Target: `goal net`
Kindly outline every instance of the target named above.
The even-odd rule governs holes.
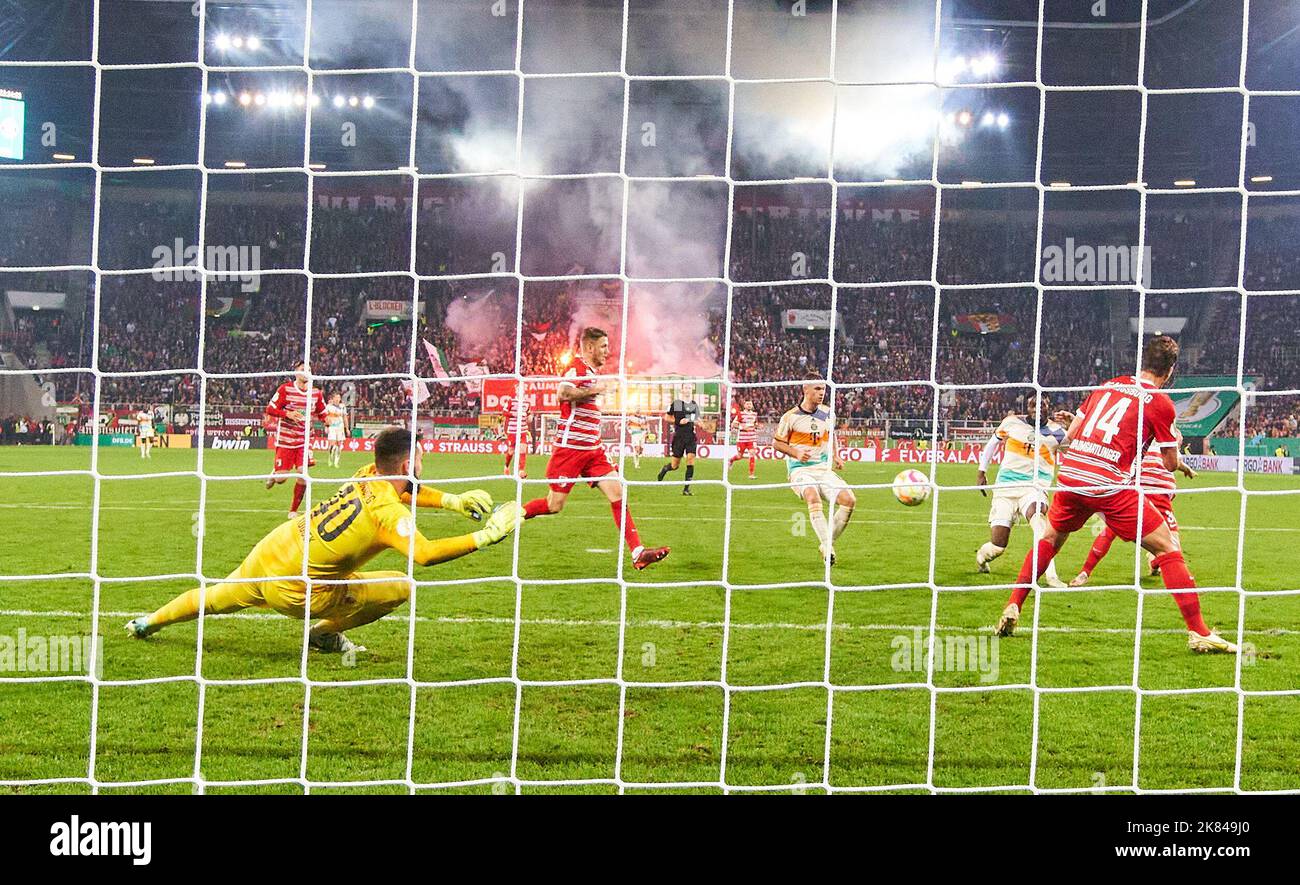
[[[0,512],[11,537],[24,537],[54,487],[86,535],[86,554],[5,556],[0,641],[30,664],[14,638],[55,642],[59,618],[86,633],[85,672],[59,673],[50,662],[0,674],[0,714],[65,700],[88,717],[81,768],[0,762],[0,785],[25,789],[667,790],[861,792],[1300,791],[1287,767],[1300,680],[1255,647],[1292,648],[1300,589],[1263,563],[1294,526],[1296,487],[1286,440],[1299,440],[1300,174],[1292,152],[1300,93],[1279,4],[1081,4],[811,0],[755,2],[488,0],[159,5],[174,46],[142,42],[97,1],[62,53],[0,56],[0,187],[4,192],[0,396],[6,443],[60,441],[53,457],[3,449]],[[202,618],[139,647],[120,638],[120,624],[191,586],[212,587],[244,557],[223,539],[257,539],[282,519],[288,485],[253,499],[271,473],[262,411],[301,361],[311,390],[340,395],[348,414],[342,453],[360,468],[378,429],[397,422],[419,430],[426,480],[454,492],[482,486],[519,505],[548,494],[541,462],[556,442],[558,381],[593,325],[610,333],[604,438],[623,493],[614,513],[674,547],[664,564],[633,572],[600,493],[579,485],[566,512],[536,520],[462,570],[404,563],[412,595],[346,669],[320,669],[304,621],[290,672],[275,670],[239,633],[284,652],[285,624],[264,612]],[[988,499],[975,478],[982,446],[1008,414],[1032,414],[1038,396],[1071,413],[1097,384],[1137,370],[1141,344],[1157,333],[1175,335],[1184,352],[1174,396],[1198,482],[1178,487],[1183,542],[1209,619],[1244,652],[1203,666],[1140,549],[1120,544],[1087,586],[1035,589],[1017,635],[1001,641],[990,631],[1032,538],[1021,524],[991,576],[974,572],[975,551],[988,539]],[[826,520],[853,514],[829,564],[772,445],[778,426],[820,382],[847,497],[828,491]],[[249,719],[237,692],[260,703],[288,697],[284,768],[211,764]],[[692,477],[632,465],[627,418],[644,418],[648,459],[668,456],[664,410],[673,397],[699,404],[702,448]],[[144,688],[161,732],[193,748],[182,771],[134,770],[119,757],[159,747],[146,734],[123,738],[125,692]],[[535,407],[530,478],[501,476],[503,412],[520,395]],[[371,767],[333,730],[373,722],[397,756],[391,767]],[[912,466],[932,489],[924,506],[904,509],[889,492],[895,473]],[[756,414],[756,477],[731,471],[742,413]],[[1204,723],[1217,762],[1188,766],[1179,723]],[[312,468],[301,512],[329,499],[348,473]],[[158,429],[154,457],[119,457],[151,415]],[[44,122],[34,100],[62,90],[79,97]],[[416,509],[425,533],[451,535],[451,517]],[[301,445],[324,467],[327,445],[319,427]],[[194,546],[180,556],[164,540],[177,523]],[[179,664],[174,650],[187,628],[198,634]],[[1092,537],[1066,547],[1073,564]]]

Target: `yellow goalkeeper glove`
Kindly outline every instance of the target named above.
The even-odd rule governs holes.
[[[493,500],[490,494],[484,490],[474,489],[459,495],[445,492],[442,494],[441,507],[478,521],[491,512]]]
[[[523,508],[517,503],[512,501],[502,504],[489,518],[484,528],[472,534],[476,547],[480,549],[500,542],[516,530],[523,519],[524,513]]]

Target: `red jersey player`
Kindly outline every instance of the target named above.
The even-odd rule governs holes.
[[[304,450],[307,468],[315,466],[315,460],[305,442],[312,418],[324,421],[326,413],[324,397],[320,387],[311,387],[309,398],[308,368],[305,362],[296,364],[294,379],[280,385],[265,411],[266,417],[273,420],[276,442],[273,476],[265,482],[268,489],[285,481],[290,475],[295,474],[299,477],[295,482],[289,518],[295,518],[305,492],[306,486],[303,476]]]
[[[743,409],[736,417],[738,428],[736,453],[727,463],[728,470],[736,461],[743,460],[748,456],[749,478],[754,480],[755,476],[756,453],[755,449],[758,417],[751,400],[745,400]]]
[[[530,448],[531,438],[530,424],[532,416],[527,397],[518,394],[508,408],[505,424],[505,440],[506,448],[504,474],[511,475],[511,461],[515,458],[517,439],[521,448],[518,454],[518,468],[520,478],[527,479],[526,458]]]
[[[1178,344],[1167,336],[1157,336],[1146,345],[1139,377],[1119,376],[1091,392],[1075,416],[1058,412],[1058,421],[1068,425],[1066,437],[1067,452],[1061,457],[1057,492],[1048,511],[1048,530],[1027,555],[1010,598],[996,627],[998,636],[1012,635],[1032,581],[1041,575],[1072,533],[1080,529],[1093,513],[1100,513],[1118,537],[1130,541],[1138,540],[1151,555],[1165,586],[1172,592],[1189,632],[1189,648],[1196,652],[1237,652],[1237,647],[1209,629],[1202,618],[1196,586],[1169,527],[1147,495],[1140,498],[1134,476],[1137,456],[1151,445],[1160,450],[1164,467],[1170,471],[1177,469],[1178,457],[1174,407],[1168,395],[1158,391],[1172,378],[1178,356]]]
[[[1147,491],[1147,498],[1168,526],[1175,544],[1181,549],[1181,543],[1177,521],[1173,512],[1173,499],[1176,494],[1177,486],[1173,472],[1166,469],[1160,450],[1153,448],[1148,450],[1141,463],[1140,482],[1143,489]],[[1102,533],[1095,539],[1086,561],[1079,574],[1071,581],[1069,586],[1082,586],[1086,584],[1099,561],[1106,556],[1117,535],[1106,526]],[[1176,469],[1190,479],[1194,479],[1197,473],[1180,459]],[[1149,552],[1147,556],[1152,575],[1159,574],[1159,568],[1153,564],[1154,558]],[[1181,446],[1181,433],[1176,431],[1176,436]]]
[[[561,512],[577,478],[587,479],[592,487],[598,487],[610,503],[614,521],[621,530],[632,555],[634,567],[639,570],[666,558],[669,547],[647,548],[642,545],[630,511],[624,512],[621,482],[611,477],[617,470],[609,461],[601,441],[601,412],[598,396],[617,388],[611,383],[598,381],[596,377],[608,358],[609,342],[607,332],[594,327],[586,327],[581,336],[578,355],[563,376],[557,392],[561,418],[555,437],[554,449],[547,466],[546,476],[550,481],[548,496],[530,501],[525,505],[525,519]]]

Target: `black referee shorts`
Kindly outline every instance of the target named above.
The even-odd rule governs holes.
[[[697,441],[694,433],[687,434],[675,433],[671,445],[672,457],[680,459],[686,454],[694,455],[697,451]]]

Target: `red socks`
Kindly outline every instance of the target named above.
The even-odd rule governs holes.
[[[615,524],[620,527],[629,550],[635,551],[642,545],[629,508],[624,517],[623,510],[623,502],[618,502],[611,502],[611,509]]]
[[[521,473],[526,469],[526,460],[527,454],[526,450],[521,449],[518,453],[517,460],[518,468]]]
[[[525,519],[530,519],[537,516],[546,515],[550,513],[548,504],[546,498],[539,498],[527,502],[524,506]]]
[[[1195,588],[1196,584],[1188,569],[1180,551],[1172,551],[1155,558],[1152,565],[1159,567],[1162,580],[1166,588],[1170,590],[1189,630],[1201,635],[1206,635],[1211,632],[1202,618],[1198,593],[1181,593],[1176,591]]]
[[[1044,539],[1038,541],[1036,546],[1037,556],[1037,572],[1034,571],[1034,559],[1035,551],[1031,550],[1027,555],[1017,578],[1016,584],[1029,584],[1044,573],[1057,552],[1056,548],[1048,541]],[[1010,601],[1021,607],[1030,592],[1030,587],[1018,587],[1011,592]]]
[[[1082,571],[1091,575],[1098,562],[1105,557],[1117,536],[1107,527],[1095,540],[1083,567]]]
[[[748,462],[749,474],[752,477],[755,473],[756,458],[754,455],[750,455]]]
[[[300,480],[295,483],[293,490],[292,497],[291,512],[297,512],[305,494],[306,484]]]
[[[1206,635],[1211,632],[1202,618],[1198,594],[1194,592],[1178,592],[1184,590],[1194,590],[1196,585],[1180,551],[1172,551],[1155,558],[1152,564],[1160,569],[1161,578],[1165,586],[1172,594],[1188,629],[1200,635]],[[1028,584],[1042,574],[1057,552],[1051,543],[1041,539],[1036,547],[1038,560],[1036,574],[1033,566],[1034,550],[1028,554],[1017,579],[1017,584]],[[1105,555],[1114,539],[1113,533],[1107,531],[1096,540],[1083,571],[1089,571]],[[1012,590],[1010,602],[1022,606],[1029,593],[1029,587]]]

